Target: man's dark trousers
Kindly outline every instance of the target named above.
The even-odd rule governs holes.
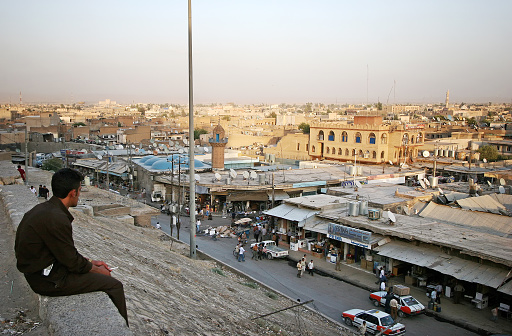
[[[123,285],[120,281],[110,276],[90,272],[85,274],[69,273],[67,274],[62,284],[56,287],[55,283],[47,280],[45,276],[38,274],[25,274],[26,279],[33,291],[39,294],[49,296],[63,296],[88,293],[98,291],[103,291],[109,296],[128,325],[128,320]]]

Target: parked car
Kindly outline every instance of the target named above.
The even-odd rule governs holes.
[[[264,244],[264,246],[263,253],[264,253],[267,259],[279,258],[288,256],[290,252],[286,249],[276,246],[275,241],[271,240],[266,240],[261,242],[250,244],[252,249],[254,245],[258,245],[262,243]]]
[[[408,295],[401,296],[394,294],[395,298],[398,303],[398,311],[397,313],[399,317],[403,317],[407,315],[417,315],[425,312],[425,306],[418,301],[412,296]],[[386,291],[378,291],[370,294],[369,298],[373,303],[376,307],[385,305],[386,301],[385,297],[387,293]]]
[[[352,309],[342,313],[342,317],[346,325],[351,326],[356,326],[358,327],[363,324],[363,321],[366,321],[367,332],[373,334],[380,332],[385,335],[404,335],[406,331],[404,325],[400,323],[396,323],[390,315],[380,310],[375,309],[366,311],[361,309]]]

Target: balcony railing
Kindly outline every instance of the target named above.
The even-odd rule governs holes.
[[[228,142],[228,138],[222,138],[218,140],[217,140],[214,138],[209,138],[209,142],[212,143],[226,143]]]

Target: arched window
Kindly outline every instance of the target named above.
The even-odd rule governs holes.
[[[309,144],[306,144],[306,152],[310,151],[309,150]]]
[[[357,143],[361,143],[361,133],[357,132],[355,135],[355,142]]]
[[[348,136],[347,132],[343,131],[345,132],[342,132],[342,142],[347,142],[348,140]]]
[[[423,136],[424,135],[420,132],[418,135],[418,141],[416,142],[420,143],[424,141]]]
[[[341,155],[339,156],[343,155],[343,152],[341,148],[339,148],[338,151],[338,155]]]
[[[364,157],[363,151],[361,150],[359,150],[359,154],[358,152],[359,157]]]
[[[370,133],[368,140],[369,144],[376,144],[376,137],[374,133]]]
[[[381,144],[387,144],[387,134],[382,134],[381,139]]]
[[[301,150],[300,149],[300,143],[298,143],[297,146],[297,151]]]
[[[372,154],[372,159],[376,159],[377,158],[377,154],[376,151],[373,151]]]
[[[316,149],[315,146],[312,146],[311,152],[312,151],[314,153]]]
[[[331,152],[334,156],[336,154],[336,150],[335,147],[332,147],[332,150]]]
[[[326,153],[329,154],[330,152],[330,151],[329,147],[326,147]]]
[[[320,130],[318,135],[318,139],[319,141],[323,141],[324,139],[324,132],[321,130]]]
[[[349,156],[349,149],[347,149],[349,148],[345,149],[345,156]]]
[[[352,156],[355,156],[356,154],[356,149],[353,149],[352,152]]]
[[[414,144],[415,140],[415,136],[413,136],[415,135],[411,136],[411,144]]]
[[[385,156],[385,152],[383,150],[381,153],[381,160],[384,160]]]
[[[335,141],[335,136],[333,131],[331,131],[329,132],[328,141]]]

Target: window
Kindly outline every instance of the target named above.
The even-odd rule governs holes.
[[[377,154],[376,151],[373,151],[372,154],[372,158],[375,159],[377,158]]]
[[[355,156],[356,154],[356,149],[353,149],[352,152],[352,156]]]
[[[297,146],[297,151],[301,150],[300,149],[300,143],[298,143]]]
[[[309,150],[309,144],[306,144],[306,152],[310,151]]]
[[[376,137],[374,133],[370,133],[369,138],[369,143],[372,144],[376,144]]]
[[[345,149],[345,155],[348,156],[349,156],[349,149],[347,149],[349,148]]]
[[[420,143],[423,142],[423,134],[420,132],[418,135],[418,141],[416,142]]]
[[[312,150],[311,150],[314,154],[315,150],[315,146],[312,146]]]
[[[340,147],[338,150],[338,155],[341,155],[339,156],[343,155],[343,151]]]
[[[357,132],[355,136],[355,142],[357,143],[361,143],[361,133]]]
[[[329,141],[333,141],[335,140],[335,136],[333,131],[330,131],[329,134],[328,139]]]
[[[381,144],[387,144],[387,134],[382,134],[381,139]]]
[[[383,161],[385,157],[385,153],[383,150],[381,153],[381,158]]]
[[[319,131],[318,138],[319,141],[323,141],[324,139],[324,133],[323,131]]]
[[[348,140],[348,136],[347,132],[344,131],[342,134],[342,142],[347,142]]]
[[[330,151],[329,147],[326,147],[326,152],[328,155]]]
[[[335,147],[332,147],[332,150],[331,152],[334,156],[336,154],[336,150]]]

